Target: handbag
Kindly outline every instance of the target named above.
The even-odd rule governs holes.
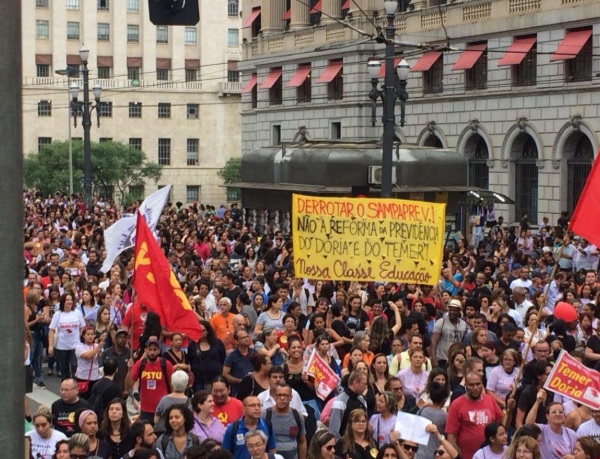
[[[84,394],[88,392],[89,391],[89,387],[91,376],[92,371],[94,363],[94,359],[97,357],[93,357],[91,362],[87,380],[77,382],[79,395],[80,394]]]

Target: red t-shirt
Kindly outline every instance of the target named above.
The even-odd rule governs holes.
[[[140,380],[139,388],[140,398],[140,407],[141,411],[154,413],[161,398],[169,393],[167,381],[170,381],[174,369],[170,361],[166,360],[166,368],[167,376],[163,375],[160,359],[160,357],[153,363],[147,360],[141,375],[139,374],[141,363],[144,359],[140,359],[133,365],[131,377],[135,381]]]
[[[503,414],[496,402],[489,394],[483,394],[482,399],[477,401],[472,401],[465,395],[460,396],[453,402],[449,406],[445,430],[447,434],[454,434],[457,439],[457,443],[461,451],[461,458],[466,459],[472,459],[473,454],[475,453],[485,439],[485,426],[493,422],[502,422]]]
[[[147,314],[150,309],[142,309],[139,303],[136,302],[129,307],[126,312],[122,322],[123,326],[127,327],[131,330],[132,342],[132,351],[136,351],[140,348],[139,340],[144,330]],[[133,319],[133,325],[132,322],[132,317]]]
[[[241,401],[233,397],[229,397],[229,399],[226,403],[222,405],[218,405],[215,403],[213,411],[213,415],[226,427],[230,424],[238,420],[242,417],[244,413],[243,409],[243,405]]]

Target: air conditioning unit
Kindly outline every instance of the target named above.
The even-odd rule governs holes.
[[[382,182],[382,166],[369,166],[368,175],[368,183],[371,185],[376,185],[380,186]],[[392,184],[396,184],[396,167],[392,167]]]

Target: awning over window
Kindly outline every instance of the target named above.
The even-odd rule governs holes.
[[[242,93],[248,93],[252,91],[257,84],[257,74],[253,73],[250,79],[242,89]]]
[[[379,71],[378,76],[380,78],[384,78],[385,76],[386,63],[383,59],[381,67]],[[395,70],[402,59],[402,57],[397,57],[399,58],[394,58],[393,67],[394,65],[394,72]]]
[[[127,67],[134,68],[142,68],[143,58],[139,57],[128,57],[127,60]]]
[[[97,59],[97,66],[100,67],[108,67],[112,68],[113,66],[113,57],[111,56],[98,56]]]
[[[199,69],[200,65],[200,60],[198,59],[185,59],[185,69]]]
[[[250,15],[242,25],[242,28],[246,28],[251,27],[253,23],[258,17],[261,13],[261,9],[260,8],[257,8],[253,9]]]
[[[529,52],[536,42],[537,38],[535,37],[525,37],[523,38],[516,38],[508,49],[506,53],[498,63],[498,65],[519,65],[523,60],[527,53]]]
[[[351,0],[346,0],[342,6],[342,10],[350,9],[351,4]]]
[[[586,29],[588,30],[568,31],[555,53],[551,56],[550,61],[572,59],[576,57],[579,53],[592,34],[592,29]]]
[[[69,65],[81,65],[82,62],[79,54],[74,54],[76,55],[67,55],[66,60],[66,64]]]
[[[323,1],[319,0],[318,1],[315,5],[310,11],[310,14],[313,14],[320,13],[322,9],[322,2]]]
[[[290,87],[298,87],[302,85],[310,73],[311,72],[311,68],[310,64],[303,64],[305,65],[300,65],[290,80],[287,86]]]
[[[36,54],[35,58],[36,60],[36,65],[52,65],[52,55],[50,54]]]
[[[416,72],[424,72],[428,71],[443,54],[441,51],[429,51],[421,56],[420,58],[410,70]]]
[[[337,75],[343,67],[343,61],[339,60],[331,61],[317,81],[317,83],[328,83],[332,81]]]
[[[169,58],[157,58],[156,61],[156,69],[159,70],[170,70],[171,68],[171,59]]]
[[[282,73],[282,69],[280,68],[275,68],[270,70],[270,72],[263,81],[264,82],[260,85],[260,89],[268,89],[272,88],[281,77]]]
[[[291,18],[291,8],[284,13],[282,20],[290,20]]]
[[[487,44],[478,44],[474,45],[467,46],[467,47],[453,67],[453,70],[468,70],[472,68],[483,53],[487,48]]]

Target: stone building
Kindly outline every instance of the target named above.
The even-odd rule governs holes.
[[[161,182],[147,184],[144,190],[131,190],[138,194],[148,195],[161,185],[173,183],[171,198],[175,201],[219,204],[225,201],[225,189],[216,173],[231,157],[240,155],[240,99],[241,85],[237,62],[241,59],[240,32],[241,21],[239,0],[230,0],[216,3],[200,2],[200,22],[195,26],[155,26],[149,21],[148,0],[22,0],[24,154],[40,151],[44,145],[55,140],[67,141],[71,124],[71,136],[77,140],[83,137],[80,118],[76,129],[68,118],[69,82],[68,77],[55,74],[57,70],[78,69],[81,63],[79,51],[83,44],[89,49],[90,88],[97,83],[102,87],[100,128],[96,126],[96,113],[92,115],[91,141],[113,139],[143,150],[149,159],[165,166]],[[82,88],[82,81],[76,77],[73,81]]]
[[[438,4],[435,0],[399,1],[395,18],[396,38],[401,41],[431,45],[429,50],[411,46],[397,46],[397,62],[402,56],[412,65],[407,87],[410,96],[406,108],[406,125],[395,134],[404,143],[455,149],[468,159],[468,183],[506,195],[516,204],[499,206],[497,213],[514,222],[526,211],[534,224],[546,216],[555,223],[562,210],[572,212],[599,147],[600,113],[600,2],[596,0],[479,0]],[[387,23],[382,0],[254,0],[243,12],[242,153],[292,140],[300,126],[305,126],[310,139],[379,139],[382,134],[382,125],[371,126],[370,82],[366,64],[373,56],[383,61],[385,47],[354,29],[373,34]],[[339,19],[353,27],[346,26],[331,18]]]

